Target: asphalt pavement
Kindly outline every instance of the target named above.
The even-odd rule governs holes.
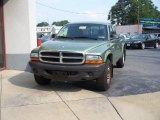
[[[160,91],[160,49],[149,48],[147,49],[142,50],[136,49],[127,49],[127,57],[126,61],[125,66],[123,69],[119,69],[115,68],[114,71],[114,76],[111,87],[106,93],[107,95],[112,96],[120,96],[133,95],[145,93],[150,93]]]

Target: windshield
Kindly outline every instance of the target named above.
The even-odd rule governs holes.
[[[137,39],[137,40],[141,39],[145,39],[146,37],[146,35],[142,34],[140,35],[135,35],[130,38],[133,39]]]
[[[49,38],[48,34],[47,36],[44,36],[40,39],[49,39]]]
[[[86,37],[87,41],[89,39],[94,40],[92,39],[96,40],[100,40],[98,39],[105,40],[106,40],[107,37],[108,39],[107,34],[109,32],[106,32],[106,27],[105,25],[97,24],[69,24],[65,26],[59,31],[58,35],[57,33],[57,38],[61,39],[62,38],[70,38],[74,40],[74,39],[78,39],[82,38],[85,39]]]

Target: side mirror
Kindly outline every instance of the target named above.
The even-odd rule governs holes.
[[[56,36],[56,34],[52,34],[51,37],[51,38],[55,38]]]
[[[119,38],[120,37],[116,34],[115,30],[114,32],[110,32],[110,38],[111,40]]]

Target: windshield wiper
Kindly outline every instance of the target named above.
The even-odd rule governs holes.
[[[57,38],[62,38],[67,39],[65,38],[70,39],[74,39],[71,37],[61,36],[57,36]]]
[[[97,40],[97,38],[88,37],[82,36],[78,37],[72,37],[76,39],[77,38],[88,39]]]

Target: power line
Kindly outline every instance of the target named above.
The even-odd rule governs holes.
[[[106,15],[106,13],[93,13],[79,12],[75,12],[67,10],[57,8],[43,4],[39,2],[35,2],[38,4],[45,7],[55,10],[68,13],[75,14],[100,14],[98,15],[102,14],[100,15]]]

